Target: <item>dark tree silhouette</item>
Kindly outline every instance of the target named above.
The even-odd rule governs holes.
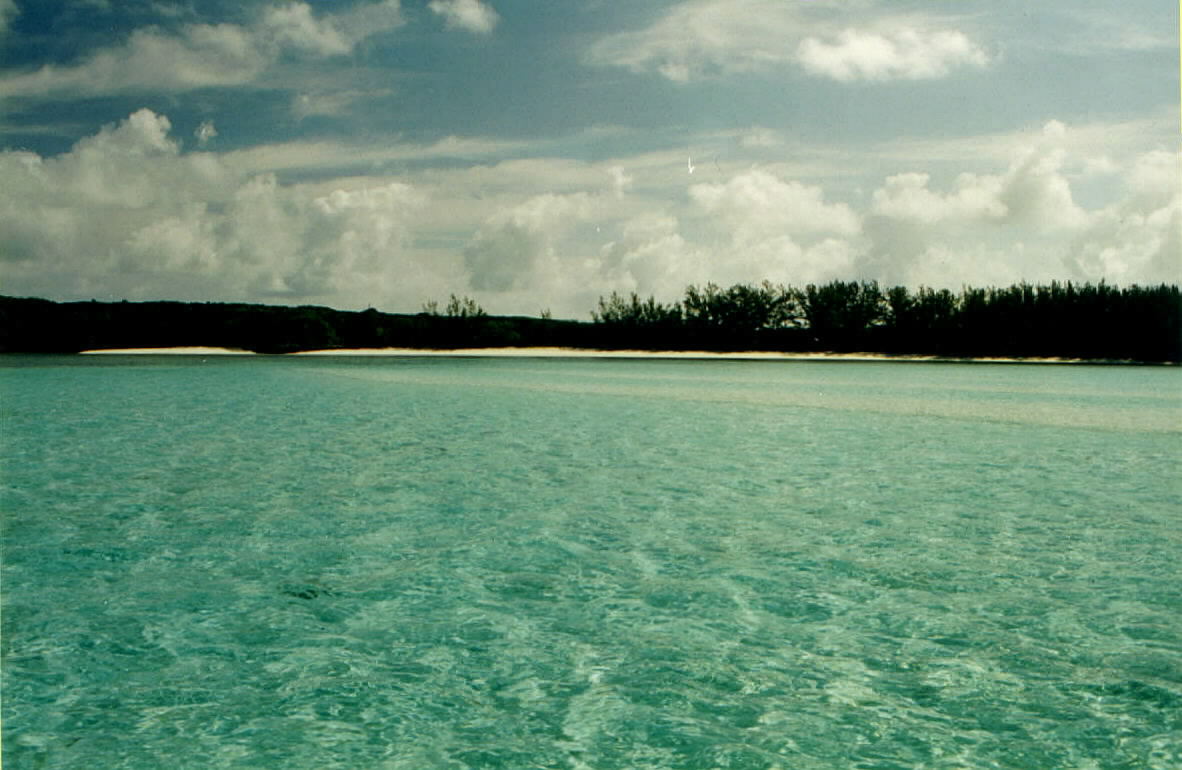
[[[397,347],[446,349],[503,346],[565,346],[578,348],[696,350],[861,351],[889,354],[925,354],[949,357],[1049,357],[1146,362],[1182,363],[1182,295],[1176,285],[1116,287],[1103,283],[1031,285],[1025,283],[1003,288],[964,287],[959,295],[945,289],[893,287],[882,290],[875,282],[834,282],[797,289],[769,284],[689,287],[682,302],[664,303],[634,294],[601,298],[592,322],[489,315],[472,299],[452,295],[444,313],[432,302],[416,315],[382,313],[372,308],[355,313],[314,306],[291,307],[226,303],[142,302],[54,302],[43,299],[0,297],[0,352],[76,352],[84,349],[189,346],[215,346],[275,353],[324,348]]]
[[[884,322],[886,304],[883,295],[876,282],[844,282],[836,281],[820,286],[810,284],[797,294],[807,326],[820,346],[827,349],[845,351],[868,348],[871,331]]]
[[[611,330],[646,330],[644,337],[656,347],[675,349],[733,350],[738,348],[792,351],[821,350],[934,355],[948,357],[1049,357],[1174,362],[1182,358],[1182,300],[1177,286],[1131,287],[1121,290],[1104,284],[1052,283],[1046,286],[1023,284],[1002,288],[964,288],[958,295],[947,289],[892,287],[883,290],[874,282],[833,282],[801,288],[740,284],[724,289],[714,284],[688,287],[683,303],[668,305],[615,295],[601,302],[594,320]],[[680,307],[681,323],[671,323]]]

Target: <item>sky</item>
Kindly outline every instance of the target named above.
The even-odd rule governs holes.
[[[841,279],[944,288],[1072,280],[1124,285],[1182,281],[1182,157],[1179,152],[1179,5],[1161,0],[1030,2],[1023,0],[283,0],[0,0],[0,294],[57,299],[235,301],[413,312],[453,294],[472,297],[490,313],[588,318],[600,297],[616,291],[676,301],[689,285],[769,281],[797,286]]]

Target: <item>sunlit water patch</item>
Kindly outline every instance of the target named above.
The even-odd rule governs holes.
[[[111,357],[99,360],[7,358],[3,372],[3,759],[13,767],[540,768],[1168,768],[1182,765],[1182,544],[1178,524],[1182,398],[1178,370],[1156,368],[761,362]]]

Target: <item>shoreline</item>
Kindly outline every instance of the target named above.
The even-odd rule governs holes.
[[[258,355],[252,351],[220,347],[190,346],[180,346],[176,347],[130,348],[113,348],[95,349],[79,351],[77,355]]]
[[[278,355],[328,357],[441,357],[646,359],[657,360],[746,360],[955,363],[1125,365],[1177,365],[1166,362],[1145,362],[1103,359],[1078,359],[1058,357],[1018,358],[992,357],[964,357],[906,354],[893,355],[878,353],[805,353],[762,351],[717,352],[713,351],[668,351],[588,349],[551,347],[503,347],[497,348],[422,349],[418,348],[358,348],[297,351]],[[156,347],[152,348],[118,348],[83,350],[78,355],[169,355],[190,356],[231,355],[237,356],[264,355],[251,351],[219,347]]]

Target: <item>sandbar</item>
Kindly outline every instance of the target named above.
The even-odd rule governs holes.
[[[543,347],[503,347],[494,348],[430,349],[398,348],[366,348],[314,350],[294,352],[290,355],[319,356],[412,356],[435,357],[535,357],[579,358],[693,359],[750,360],[881,361],[948,362],[1011,363],[1118,363],[1054,357],[1032,358],[972,357],[953,357],[929,355],[892,355],[876,353],[840,353],[828,352],[806,353],[763,351],[739,351],[735,352],[620,350]]]
[[[424,349],[420,348],[353,348],[298,351],[284,355],[307,356],[463,357],[517,357],[716,360],[849,361],[879,362],[886,361],[915,362],[1067,364],[1127,364],[1131,361],[1082,359],[1055,357],[1019,358],[993,357],[964,357],[908,354],[895,355],[863,352],[840,353],[828,352],[813,352],[736,351],[730,352],[702,351],[655,351],[631,349],[617,350],[551,347],[500,347],[496,348]],[[82,355],[185,355],[200,356],[223,355],[259,355],[252,351],[221,347],[182,346],[174,347],[97,349],[81,351]]]
[[[129,348],[98,349],[79,351],[84,355],[221,355],[256,355],[251,351],[219,347],[211,347],[192,346],[188,347]]]

